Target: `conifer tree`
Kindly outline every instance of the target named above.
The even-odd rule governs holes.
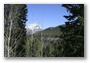
[[[65,7],[70,14],[68,16],[64,16],[68,21],[69,22],[65,22],[65,26],[64,27],[60,27],[63,34],[61,36],[62,40],[63,39],[62,43],[63,41],[64,48],[63,52],[63,56],[75,57],[79,57],[77,56],[82,57],[84,56],[84,5],[82,4],[64,4],[61,6]]]

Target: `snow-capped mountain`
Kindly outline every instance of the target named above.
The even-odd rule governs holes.
[[[29,24],[29,25],[25,27],[27,31],[27,34],[30,34],[38,32],[42,30],[42,29],[38,24],[34,23],[33,24]]]

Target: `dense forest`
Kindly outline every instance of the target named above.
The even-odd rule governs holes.
[[[64,15],[63,18],[64,16],[67,20],[68,21],[64,23],[66,24],[55,26],[57,27],[52,28],[48,28],[39,32],[31,34],[27,34],[27,31],[25,27],[26,26],[27,18],[28,9],[26,4],[4,4],[4,56],[7,57],[84,57],[84,4],[62,4],[62,7],[66,8],[66,9],[69,14],[70,15]]]

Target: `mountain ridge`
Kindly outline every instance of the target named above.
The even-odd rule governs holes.
[[[61,33],[60,28],[60,26],[66,26],[64,25],[59,25],[55,27],[49,27],[45,29],[43,29],[38,25],[34,24],[36,25],[32,27],[34,28],[32,29],[31,30],[29,26],[27,29],[27,34],[41,34],[42,33],[46,35],[51,35],[49,34],[53,35],[57,35]]]

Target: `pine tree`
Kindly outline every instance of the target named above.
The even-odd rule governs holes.
[[[79,57],[85,56],[84,55],[84,5],[82,4],[64,4],[61,6],[65,7],[70,14],[71,15],[65,16],[64,16],[68,21],[69,22],[65,22],[65,26],[64,27],[60,27],[63,34],[62,33],[61,38],[64,40],[62,42],[64,46],[63,48],[64,48],[63,52],[63,56],[76,57],[80,56]]]

